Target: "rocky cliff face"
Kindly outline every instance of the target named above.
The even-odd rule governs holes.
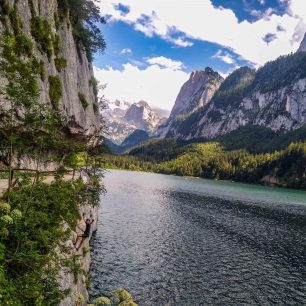
[[[85,205],[80,208],[80,214],[83,215],[83,212],[87,218],[94,218],[94,222],[92,225],[92,231],[89,238],[85,240],[82,246],[78,252],[77,252],[80,257],[79,261],[81,268],[84,272],[84,274],[80,274],[76,277],[68,270],[62,270],[59,278],[59,282],[63,290],[64,289],[70,289],[71,291],[69,295],[58,305],[61,306],[65,306],[78,305],[77,300],[78,294],[81,294],[85,300],[82,304],[82,306],[87,304],[89,297],[87,289],[88,274],[90,267],[91,259],[89,249],[89,244],[92,234],[97,229],[98,207],[92,207],[89,205]],[[75,241],[77,235],[81,235],[83,233],[77,228],[73,234],[72,238],[66,242],[66,245],[73,250],[75,248],[72,241]],[[85,228],[85,222],[82,221],[77,225],[81,228]]]
[[[204,71],[193,71],[190,76],[189,80],[183,85],[178,95],[171,113],[169,118],[165,124],[159,127],[157,134],[161,137],[163,137],[175,134],[176,127],[178,123],[178,121],[182,121],[185,117],[196,111],[207,104],[211,99],[214,94],[221,84],[223,79],[218,73],[207,67]]]
[[[57,0],[25,0],[23,1],[11,0],[4,1],[12,8],[17,11],[22,23],[22,31],[33,42],[33,53],[39,64],[41,72],[41,77],[39,80],[40,94],[39,98],[41,102],[51,104],[50,91],[52,80],[57,82],[60,94],[58,107],[64,118],[64,124],[70,133],[84,137],[90,138],[99,128],[100,124],[100,116],[96,104],[96,98],[94,92],[94,79],[92,65],[88,61],[84,51],[78,47],[73,37],[71,25],[68,18],[59,21],[58,3]],[[49,38],[45,31],[44,39],[53,43],[48,50],[44,50],[38,40],[37,36],[33,35],[33,26],[37,31],[50,29]],[[5,30],[4,24],[0,22],[0,33],[3,34]],[[43,24],[41,30],[38,26]],[[35,19],[36,24],[32,21]]]
[[[75,41],[73,35],[73,30],[68,18],[60,15],[58,8],[58,0],[0,0],[0,36],[8,32],[12,35],[18,36],[23,43],[23,47],[33,46],[31,52],[32,65],[34,61],[39,74],[38,79],[39,85],[39,99],[41,103],[55,107],[61,114],[68,134],[76,135],[89,141],[100,128],[100,116],[95,93],[96,89],[92,66],[83,50]],[[76,305],[77,292],[81,294],[87,299],[82,305],[87,305],[88,294],[86,288],[86,276],[79,276],[75,279],[73,275],[67,270],[63,270],[59,276],[59,281],[63,289],[71,289],[71,294],[59,305],[64,306]],[[90,254],[82,251],[88,247],[88,239],[80,250],[80,263],[86,274],[89,270]],[[96,229],[97,209],[87,205],[80,208],[81,214],[92,215],[95,221],[91,228]],[[22,162],[32,168],[33,160],[29,159]],[[74,249],[72,244],[73,236],[70,240],[66,241],[66,245]],[[3,78],[0,83],[6,84]],[[7,101],[2,100],[2,105]],[[1,36],[1,43],[4,41]]]
[[[232,73],[223,83],[212,99],[211,102],[176,126],[175,133],[176,137],[185,139],[200,138],[213,138],[217,136],[226,134],[242,126],[251,125],[258,125],[270,128],[274,131],[280,131],[284,132],[296,129],[300,127],[306,123],[306,53],[299,52],[285,57],[281,57],[275,61],[268,63],[257,71],[251,69],[246,67],[241,68]]]
[[[306,32],[302,41],[298,50],[296,51],[299,52],[306,52]]]
[[[152,109],[147,102],[143,101],[139,101],[138,103],[128,103],[130,102],[115,100],[117,101],[110,101],[105,103],[105,107],[102,111],[102,114],[106,121],[108,126],[109,138],[113,141],[119,144],[131,134],[136,130],[142,130],[150,134],[154,132],[156,129],[164,120],[154,111]]]
[[[139,129],[145,130],[146,131],[151,132],[155,131],[155,130],[160,123],[160,119],[159,117],[150,107],[145,101],[140,101],[140,102],[132,104],[130,108],[127,111],[124,118],[129,121],[135,124],[135,126]]]

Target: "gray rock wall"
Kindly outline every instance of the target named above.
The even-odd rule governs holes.
[[[175,136],[177,127],[177,121],[182,121],[184,117],[196,111],[210,102],[214,94],[219,88],[224,79],[218,74],[218,73],[207,67],[204,71],[193,71],[190,76],[189,80],[184,83],[177,97],[169,118],[166,123],[160,126],[156,132],[156,136],[162,137],[171,137]]]
[[[40,93],[40,98],[41,102],[51,104],[49,96],[49,84],[48,77],[59,75],[63,89],[63,94],[60,103],[59,108],[65,118],[64,123],[71,133],[89,138],[100,128],[100,114],[94,112],[93,104],[95,100],[93,89],[88,81],[94,76],[92,66],[88,61],[84,52],[77,47],[72,34],[72,28],[68,18],[63,21],[58,29],[56,29],[55,21],[55,17],[58,12],[57,0],[7,0],[12,7],[15,5],[23,23],[23,30],[32,40],[34,44],[34,53],[36,58],[44,62],[45,75],[44,80],[39,79]],[[47,55],[39,50],[36,42],[31,33],[31,22],[32,15],[29,2],[33,3],[35,14],[47,20],[51,26],[54,35],[59,35],[61,42],[61,48],[59,55],[67,60],[67,67],[58,72],[54,59],[54,53],[49,60]],[[84,109],[80,101],[78,94],[80,92],[85,96],[89,105]],[[4,29],[1,24],[0,30],[2,33]]]
[[[60,274],[59,278],[59,282],[63,290],[64,289],[70,289],[71,293],[58,306],[72,306],[76,305],[77,297],[79,293],[86,299],[81,305],[87,305],[88,299],[87,285],[88,275],[91,260],[89,248],[89,244],[92,234],[97,228],[98,208],[96,207],[91,207],[90,205],[86,205],[81,207],[80,211],[82,216],[85,212],[85,216],[94,218],[94,222],[92,225],[92,230],[89,238],[85,240],[81,248],[76,253],[73,243],[78,235],[83,234],[77,227],[76,229],[71,238],[71,239],[66,242],[66,245],[70,247],[76,254],[80,256],[79,263],[80,261],[81,267],[85,271],[85,275],[79,274],[77,278],[67,269],[63,269]],[[78,226],[85,229],[85,222],[80,220]]]

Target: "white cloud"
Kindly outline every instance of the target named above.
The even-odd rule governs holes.
[[[189,75],[183,71],[172,67],[167,67],[161,68],[160,63],[164,62],[164,64],[168,62],[161,59],[156,58],[150,60],[155,63],[144,69],[142,69],[130,63],[124,64],[122,71],[108,67],[105,69],[94,68],[95,76],[102,84],[107,84],[106,88],[103,91],[104,96],[108,99],[113,100],[118,99],[132,102],[136,102],[140,100],[145,100],[153,106],[170,110],[182,85],[189,77]]]
[[[113,21],[122,21],[132,25],[138,30],[149,36],[157,35],[164,39],[180,46],[187,46],[192,43],[189,39],[194,39],[212,42],[227,47],[244,58],[259,65],[277,57],[282,54],[286,54],[293,52],[297,49],[302,38],[302,34],[306,29],[306,6],[304,0],[290,0],[289,5],[288,12],[282,16],[277,16],[271,9],[265,12],[261,19],[254,22],[243,21],[239,22],[233,11],[219,7],[214,7],[210,0],[152,0],[148,1],[132,0],[106,0],[100,2],[101,9],[102,13],[111,15]],[[129,7],[129,12],[123,16],[115,7],[119,2],[124,5]],[[262,38],[269,33],[273,34],[277,33],[277,38],[267,45]],[[279,26],[287,31],[277,32]]]
[[[125,48],[121,50],[120,53],[121,54],[125,54],[132,53],[132,50],[129,48]]]
[[[213,58],[217,58],[223,61],[228,64],[234,64],[235,62],[235,61],[231,55],[227,52],[222,52],[222,50],[218,50],[212,57]]]
[[[156,64],[160,66],[162,68],[167,68],[173,70],[179,70],[183,68],[183,64],[181,61],[177,61],[167,58],[163,56],[158,56],[160,57],[156,57],[150,58],[146,60],[147,62],[148,63],[152,65]]]

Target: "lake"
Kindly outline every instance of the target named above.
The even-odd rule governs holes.
[[[105,174],[104,183],[107,189],[107,194],[101,197],[98,229],[92,240],[91,247],[92,262],[90,274],[91,278],[90,292],[92,297],[100,296],[115,288],[122,287],[129,291],[139,305],[169,306],[214,305],[306,305],[306,192],[302,191],[228,182],[178,177],[157,174],[111,170]]]

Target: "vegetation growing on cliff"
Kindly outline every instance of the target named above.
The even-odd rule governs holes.
[[[54,108],[55,109],[57,110],[59,106],[59,102],[63,94],[63,91],[61,81],[59,77],[60,76],[49,76],[49,96],[52,104]]]
[[[88,107],[89,104],[84,94],[79,92],[78,95],[80,101],[84,110]]]
[[[50,23],[45,19],[39,16],[36,16],[31,18],[31,31],[34,38],[38,44],[40,51],[47,54],[48,58],[50,59],[53,53],[53,36]]]
[[[69,238],[71,231],[76,225],[77,221],[80,217],[78,208],[83,199],[79,195],[85,191],[85,185],[80,181],[65,182],[60,179],[50,184],[38,183],[33,185],[31,180],[24,179],[19,187],[13,189],[8,196],[9,204],[0,204],[0,208],[9,205],[12,212],[21,212],[18,216],[10,220],[7,214],[2,215],[1,231],[5,234],[1,235],[1,266],[3,274],[0,280],[0,301],[13,303],[13,305],[57,305],[67,292],[62,291],[58,286],[57,277],[61,267],[67,265],[66,261],[71,255],[61,242]],[[63,223],[69,224],[67,229],[63,228]],[[67,259],[58,255],[59,250]]]
[[[1,12],[6,11],[10,19],[0,17],[6,30],[0,40],[0,77],[6,81],[1,83],[0,96],[0,168],[6,173],[0,177],[7,179],[7,190],[0,190],[0,304],[17,305],[57,305],[69,292],[61,289],[58,277],[60,268],[66,267],[75,273],[83,273],[78,265],[76,255],[64,243],[71,235],[79,218],[79,205],[86,203],[98,206],[100,193],[103,189],[100,185],[99,177],[94,155],[90,156],[85,141],[68,137],[63,125],[64,119],[58,111],[58,106],[62,93],[62,85],[59,76],[49,76],[49,92],[53,107],[47,103],[38,102],[39,93],[38,78],[45,79],[44,62],[37,59],[33,51],[33,41],[25,33],[17,11],[5,1],[1,0],[0,5]],[[47,23],[39,17],[32,18],[32,33],[42,52],[50,56],[59,52],[60,46],[57,36],[53,36]],[[83,171],[87,174],[88,180],[87,185],[77,177],[71,180],[62,176],[72,169],[67,157],[78,162],[73,165],[74,170],[89,164]],[[56,171],[48,174],[49,183],[45,182],[46,174],[39,169],[52,161],[57,166]],[[28,156],[35,165],[30,165],[28,169],[17,163],[17,158]],[[62,68],[65,62],[61,59],[58,63]],[[80,155],[84,157],[79,160]]]
[[[63,18],[67,18],[68,16],[73,28],[73,34],[76,41],[80,48],[81,48],[86,52],[88,60],[91,62],[95,53],[104,51],[106,44],[101,31],[97,24],[100,23],[105,23],[105,19],[101,16],[98,8],[94,1],[90,0],[62,0],[58,2],[60,14]]]

